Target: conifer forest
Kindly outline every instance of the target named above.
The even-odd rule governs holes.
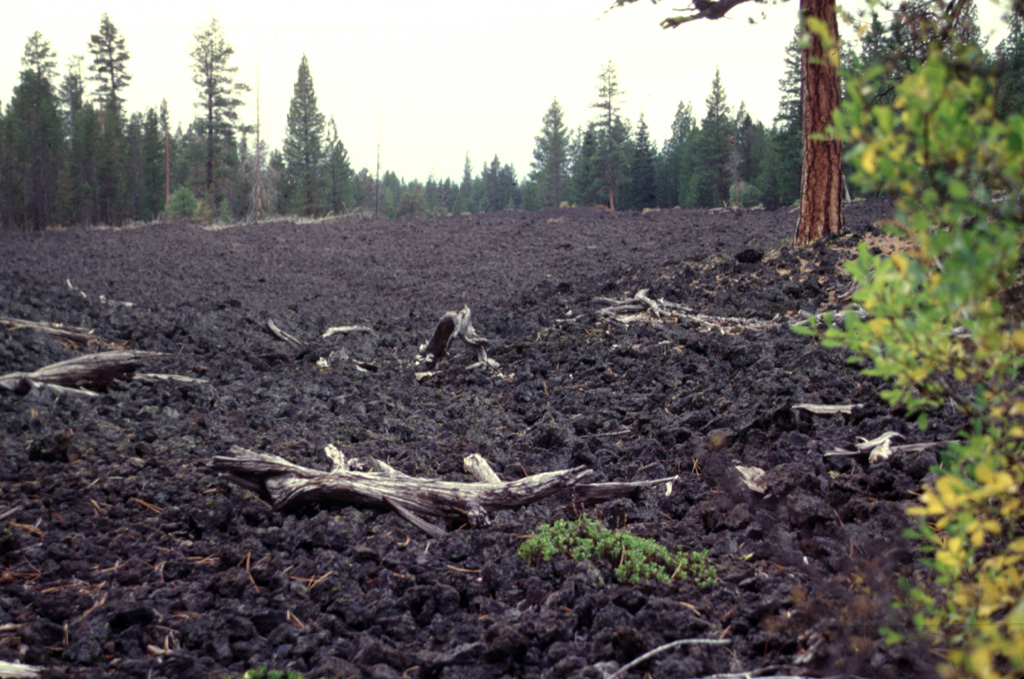
[[[232,47],[216,17],[197,31],[190,57],[197,115],[189,125],[171,128],[167,102],[140,112],[124,110],[124,92],[132,85],[131,58],[120,30],[104,15],[87,45],[88,55],[70,58],[63,72],[44,33],[27,36],[19,82],[0,107],[0,227],[8,229],[143,222],[163,217],[194,216],[226,222],[261,219],[269,215],[323,216],[358,212],[397,217],[603,204],[620,211],[659,207],[783,206],[799,200],[801,153],[800,32],[797,28],[785,53],[773,56],[785,62],[777,114],[770,122],[752,119],[742,103],[742,93],[729,93],[717,73],[705,94],[682,92],[670,130],[650,130],[643,116],[632,122],[620,113],[623,97],[614,63],[598,64],[590,122],[570,130],[556,92],[538,125],[530,168],[517,168],[498,159],[467,159],[461,178],[399,178],[393,171],[354,167],[330,111],[321,111],[305,55],[298,67],[281,149],[257,141],[257,121],[240,119],[238,111],[252,84],[237,81]],[[850,73],[862,72],[874,63],[888,63],[886,74],[877,81],[879,100],[886,98],[887,89],[926,55],[910,30],[875,15],[843,51],[843,67]],[[1002,115],[1024,108],[1019,82],[1024,78],[1024,41],[1018,15],[1011,15],[1009,35],[995,46],[980,45],[999,81],[999,105]],[[979,40],[972,10],[958,23],[956,40],[969,43]],[[692,101],[705,96],[706,114],[696,120]]]

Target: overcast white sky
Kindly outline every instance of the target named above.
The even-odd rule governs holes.
[[[606,13],[613,0],[201,0],[47,0],[43,2],[4,0],[0,8],[0,102],[5,108],[19,77],[21,58],[28,36],[38,29],[56,50],[61,76],[71,55],[88,56],[88,42],[105,11],[126,40],[132,82],[126,94],[128,111],[141,111],[167,100],[172,120],[185,126],[194,116],[195,87],[191,82],[189,54],[195,33],[216,15],[235,51],[231,63],[239,68],[238,79],[253,88],[241,117],[255,125],[257,69],[259,74],[262,134],[277,149],[286,132],[286,116],[302,53],[307,54],[321,112],[334,118],[355,170],[375,167],[379,119],[382,167],[408,180],[449,177],[459,181],[467,151],[476,175],[494,156],[514,165],[520,179],[529,172],[534,140],[553,97],[557,96],[573,129],[590,119],[601,67],[611,58],[618,74],[623,112],[634,124],[642,111],[658,145],[667,137],[678,102],[690,101],[699,121],[716,68],[720,68],[729,103],[734,109],[743,101],[753,116],[770,126],[777,108],[785,45],[790,41],[796,18],[797,0],[771,7],[748,3],[733,10],[728,19],[662,30],[658,21],[682,4],[641,2]],[[978,0],[984,33],[999,25],[1000,10],[989,0]],[[763,14],[765,19],[753,27],[745,19]]]

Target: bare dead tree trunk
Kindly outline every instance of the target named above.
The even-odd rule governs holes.
[[[819,36],[812,33],[811,46],[802,55],[803,160],[801,176],[800,212],[795,240],[797,246],[811,243],[829,234],[839,234],[844,228],[842,205],[843,190],[842,171],[842,145],[838,139],[817,139],[832,122],[832,112],[840,105],[839,50],[835,0],[801,0],[801,15],[805,18],[818,18],[827,26],[832,44],[824,44]]]

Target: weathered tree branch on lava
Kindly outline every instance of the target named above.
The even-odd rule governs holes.
[[[51,364],[32,372],[17,372],[0,375],[0,390],[12,391],[18,393],[26,393],[34,387],[45,386],[59,391],[74,393],[80,395],[91,395],[90,390],[105,389],[116,379],[130,379],[142,363],[140,359],[161,354],[153,352],[120,350],[89,354]]]
[[[307,343],[294,335],[283,330],[272,319],[268,319],[265,323],[265,329],[270,335],[299,349],[303,349],[307,347]]]
[[[476,351],[477,361],[469,367],[498,368],[498,363],[492,359],[488,358],[486,349],[490,344],[489,340],[479,335],[473,327],[471,320],[471,312],[469,306],[464,306],[459,312],[449,311],[443,315],[431,338],[428,343],[421,345],[417,359],[429,363],[433,363],[445,355],[452,340],[458,337],[472,347]]]
[[[4,327],[10,330],[29,329],[41,331],[55,338],[70,341],[76,344],[84,345],[97,340],[92,330],[85,328],[60,324],[34,321],[5,317],[0,317],[0,327]]]
[[[722,333],[732,330],[749,330],[762,331],[778,326],[775,322],[752,318],[721,316],[714,316],[698,312],[684,305],[668,301],[662,298],[656,300],[650,297],[647,289],[641,289],[631,298],[618,299],[603,297],[594,298],[595,302],[606,306],[596,312],[598,317],[604,319],[613,319],[625,324],[645,318],[676,320],[680,319],[692,322],[706,330],[714,329]]]
[[[274,455],[257,452],[234,445],[227,453],[213,458],[212,466],[238,485],[254,492],[280,510],[322,501],[391,508],[432,537],[442,537],[446,531],[422,518],[465,519],[472,525],[487,525],[489,514],[496,510],[517,508],[544,499],[564,490],[571,491],[576,502],[596,501],[626,496],[642,488],[664,484],[670,487],[676,477],[637,482],[586,484],[581,482],[593,471],[581,467],[541,473],[511,482],[502,482],[482,458],[467,459],[466,464],[474,478],[490,480],[469,483],[411,477],[378,460],[370,460],[372,471],[357,470],[358,462],[349,460],[333,445],[324,450],[334,465],[330,472],[300,466]]]

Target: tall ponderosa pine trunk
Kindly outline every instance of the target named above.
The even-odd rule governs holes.
[[[842,145],[838,139],[816,139],[831,123],[833,110],[840,105],[840,80],[838,70],[838,33],[835,0],[801,0],[801,16],[821,19],[833,40],[832,46],[825,46],[818,35],[812,34],[811,45],[802,55],[803,157],[801,177],[800,212],[795,242],[798,246],[818,240],[828,234],[840,233],[844,227],[842,204]]]

